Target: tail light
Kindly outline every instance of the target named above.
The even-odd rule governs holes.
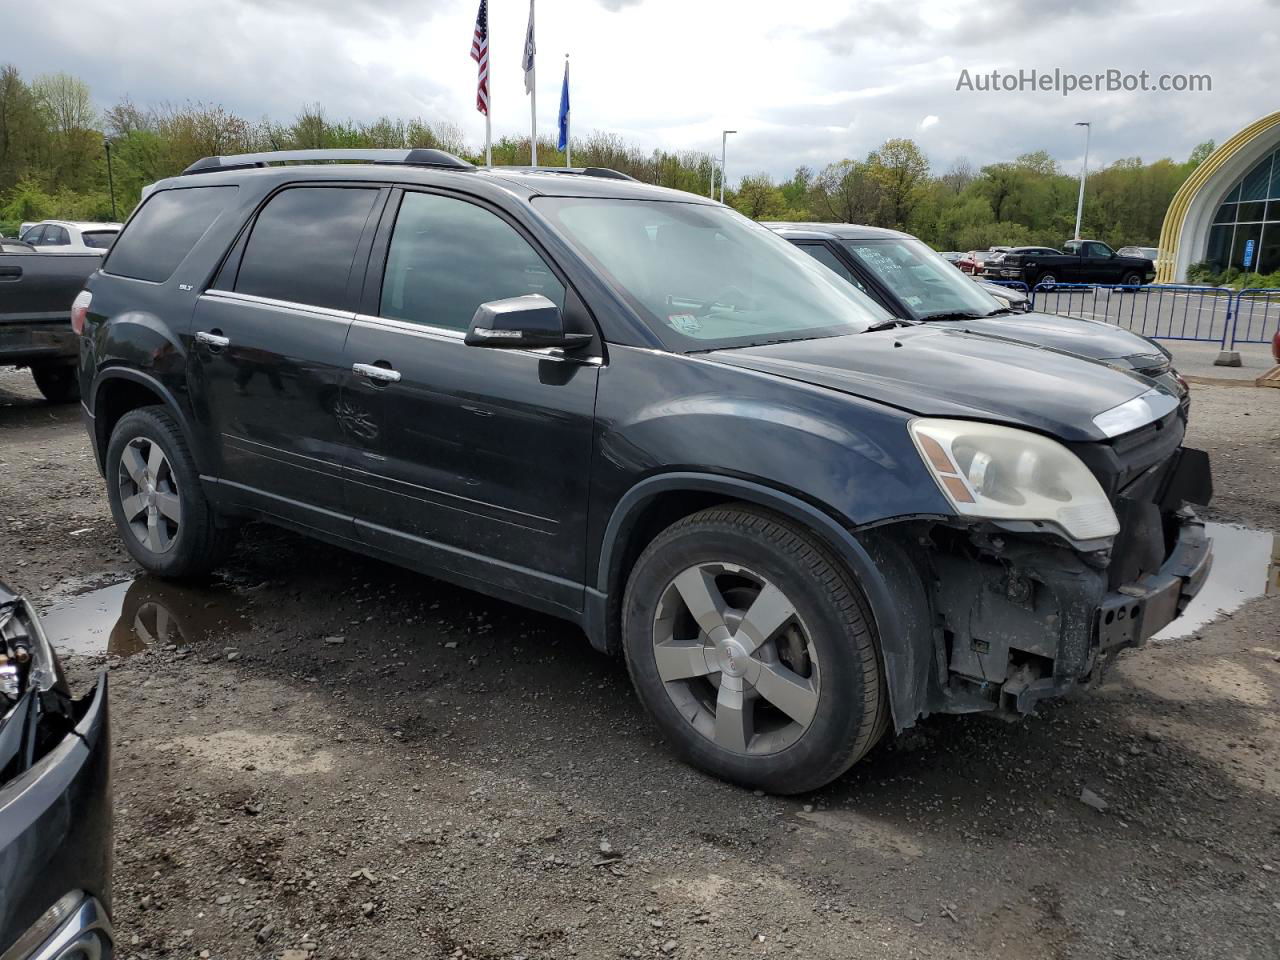
[[[83,335],[87,315],[92,299],[92,293],[87,290],[82,290],[74,300],[71,309],[71,326],[75,334]]]

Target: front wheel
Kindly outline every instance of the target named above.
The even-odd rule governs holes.
[[[1128,272],[1121,278],[1121,285],[1128,287],[1139,287],[1143,284],[1143,279],[1142,275],[1136,272]]]
[[[136,409],[122,416],[112,432],[104,464],[109,504],[119,532],[132,556],[148,571],[164,577],[186,577],[206,573],[222,560],[233,544],[234,530],[222,524],[205,495],[192,457],[178,421],[159,405]]]
[[[784,795],[813,790],[836,778],[870,750],[888,726],[888,705],[871,617],[854,578],[834,554],[809,531],[774,513],[746,504],[733,504],[696,513],[666,529],[643,552],[630,576],[623,605],[623,641],[629,670],[642,702],[677,752],[692,764],[726,780]]]
[[[33,378],[42,395],[51,403],[68,403],[79,399],[80,394],[77,367],[71,364],[62,364],[43,363],[32,367]]]

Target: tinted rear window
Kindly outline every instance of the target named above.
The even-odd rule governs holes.
[[[111,274],[156,282],[166,281],[216,219],[232,202],[239,187],[228,185],[165,190],[152,193],[112,246],[103,270]]]
[[[82,240],[85,246],[97,249],[108,249],[111,247],[118,235],[117,231],[87,231],[82,233]]]
[[[347,307],[347,284],[356,247],[378,194],[377,188],[295,187],[276,194],[263,209],[250,234],[236,280],[235,291],[268,298],[337,309]]]

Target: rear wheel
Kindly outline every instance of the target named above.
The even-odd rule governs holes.
[[[68,403],[78,400],[80,395],[77,367],[73,364],[39,364],[32,367],[33,378],[42,395],[51,403]]]
[[[815,536],[784,518],[744,503],[702,511],[673,525],[657,537],[636,562],[624,599],[623,640],[629,669],[642,702],[677,751],[692,764],[724,779],[777,793],[796,793],[818,788],[843,773],[877,742],[888,723],[887,703],[871,620],[861,593],[848,570]]]
[[[1056,286],[1058,281],[1055,274],[1051,272],[1044,272],[1037,277],[1034,284],[1035,287],[1039,287],[1052,288]]]
[[[234,542],[234,531],[220,523],[213,506],[207,501],[191,454],[176,419],[160,406],[138,408],[124,415],[111,433],[105,464],[108,497],[114,520],[129,552],[145,569],[164,577],[184,577],[206,573],[223,559]]]

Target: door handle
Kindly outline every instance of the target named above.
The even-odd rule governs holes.
[[[230,343],[230,338],[217,333],[202,331],[198,331],[195,335],[196,341],[206,345],[213,349],[221,349],[227,347]]]
[[[0,266],[0,280],[7,281],[13,281],[18,280],[22,277],[23,271],[20,266]]]
[[[354,363],[351,369],[355,375],[380,383],[392,383],[400,381],[402,375],[396,370],[374,364]]]

